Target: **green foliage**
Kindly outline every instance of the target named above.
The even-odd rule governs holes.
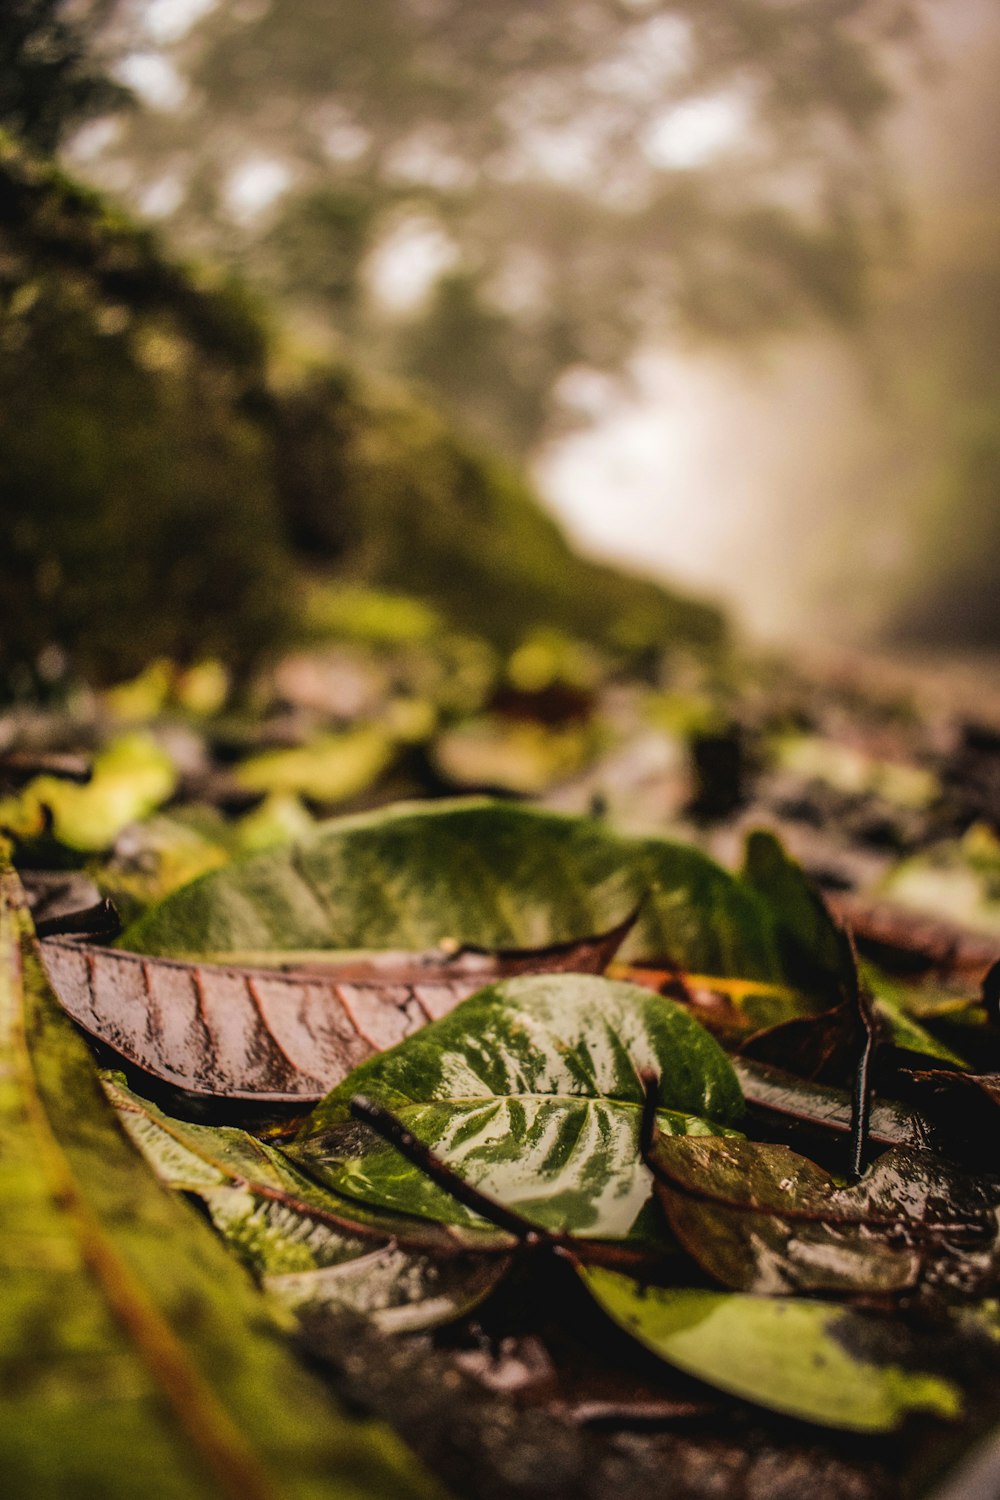
[[[4,1334],[0,1368],[0,1466],[5,1492],[48,1499],[69,1493],[120,1496],[141,1491],[160,1500],[243,1495],[368,1500],[388,1494],[430,1498],[440,1493],[388,1430],[342,1412],[284,1348],[268,1309],[202,1222],[162,1191],[123,1136],[98,1083],[86,1045],[62,1013],[46,982],[16,879],[7,868],[0,876],[0,1257],[4,1286]]]
[[[212,872],[174,893],[128,928],[120,945],[153,955],[350,948],[429,949],[448,941],[495,949],[540,947],[604,932],[642,903],[640,914],[623,952],[646,959],[663,955],[692,972],[781,981],[785,978],[778,915],[763,899],[696,849],[661,838],[625,838],[595,821],[496,802],[472,799],[391,807],[374,813],[332,820],[300,843]]]
[[[327,560],[352,579],[425,598],[459,627],[511,648],[537,626],[554,625],[579,636],[633,651],[678,639],[712,651],[724,643],[725,629],[718,610],[577,556],[516,468],[467,441],[433,410],[402,391],[365,381],[345,368],[318,372],[282,394],[274,413],[278,437],[278,480],[283,510],[296,543],[313,558]]]
[[[566,974],[512,979],[483,989],[442,1019],[357,1068],[308,1118],[291,1151],[309,1170],[340,1193],[380,1207],[455,1224],[481,1226],[481,1220],[383,1142],[358,1132],[350,1118],[349,1102],[356,1093],[388,1108],[457,1173],[500,1202],[546,1228],[594,1238],[621,1238],[637,1232],[653,1186],[637,1150],[643,1102],[642,1070],[653,1070],[660,1079],[657,1120],[666,1134],[714,1135],[740,1119],[744,1105],[739,1085],[721,1048],[678,1006],[636,986],[591,976]]]
[[[64,653],[40,675],[57,676],[62,664],[100,681],[130,676],[161,655],[185,663],[215,654],[241,674],[303,620],[293,554],[352,580],[418,596],[467,629],[511,646],[539,622],[635,650],[676,636],[712,647],[724,634],[718,613],[575,557],[524,481],[456,436],[440,417],[405,394],[383,394],[343,368],[324,369],[284,388],[271,381],[266,328],[242,291],[167,260],[150,234],[112,215],[102,201],[0,137],[0,509],[8,542],[0,558],[6,624],[0,644],[0,683],[29,689],[49,646]]]
[[[643,1285],[613,1271],[592,1267],[580,1271],[586,1286],[613,1319],[665,1361],[721,1389],[794,1416],[836,1428],[864,1432],[885,1432],[897,1427],[910,1411],[953,1417],[961,1410],[961,1394],[951,1381],[936,1373],[897,1363],[879,1350],[878,1321],[863,1313],[803,1299],[775,1299],[731,1293]]]
[[[0,558],[5,623],[0,651],[0,679],[26,686],[45,648],[60,647],[74,668],[98,680],[135,674],[153,655],[191,661],[215,652],[244,668],[273,641],[288,621],[291,572],[269,476],[269,438],[244,412],[247,395],[260,376],[264,340],[254,319],[226,292],[200,291],[190,276],[163,259],[148,235],[110,218],[102,204],[0,140],[0,245],[4,251],[0,282],[0,507],[7,541]]]
[[[915,7],[895,0],[864,0],[849,7],[774,4],[769,0],[654,0],[641,4],[556,0],[542,11],[530,0],[472,8],[452,0],[428,9],[393,0],[340,9],[316,0],[288,0],[249,16],[235,0],[222,0],[167,54],[193,87],[181,109],[136,120],[107,154],[111,163],[141,163],[143,181],[168,172],[182,193],[174,224],[245,265],[316,330],[352,341],[370,364],[424,381],[482,439],[522,454],[569,414],[557,396],[559,377],[575,367],[619,372],[638,343],[675,335],[678,326],[729,339],[747,339],[815,314],[850,325],[864,309],[870,274],[892,242],[895,216],[878,137],[892,97],[894,55],[915,30]],[[235,140],[252,156],[272,155],[293,167],[294,188],[259,218],[239,221],[227,196]],[[371,269],[407,238],[439,258],[424,294],[398,307],[381,295]],[[724,116],[733,110],[732,138],[698,150],[699,111]],[[694,124],[694,150],[684,147],[687,124]]]
[[[122,1124],[160,1179],[172,1189],[198,1198],[228,1246],[286,1307],[349,1311],[369,1316],[386,1331],[411,1331],[455,1319],[485,1297],[509,1268],[505,1255],[459,1256],[447,1233],[424,1221],[404,1221],[340,1198],[306,1178],[284,1154],[236,1128],[190,1124],[172,1118],[127,1089],[119,1079],[109,1079],[104,1086]],[[398,1247],[400,1235],[406,1244],[450,1251],[443,1260]]]

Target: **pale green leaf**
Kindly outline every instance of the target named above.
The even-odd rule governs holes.
[[[664,1361],[728,1393],[772,1410],[834,1428],[873,1433],[894,1430],[910,1412],[922,1411],[944,1418],[957,1418],[962,1412],[962,1393],[954,1383],[940,1374],[876,1357],[878,1320],[854,1310],[817,1301],[695,1289],[645,1286],[624,1275],[598,1267],[580,1268],[580,1275],[593,1296],[613,1320]]]

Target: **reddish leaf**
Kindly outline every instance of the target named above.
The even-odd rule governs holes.
[[[519,950],[491,955],[466,949],[455,954],[384,954],[301,966],[294,971],[194,963],[154,958],[53,938],[42,945],[47,972],[62,1005],[81,1027],[131,1063],[184,1092],[263,1102],[308,1102],[321,1098],[367,1057],[394,1045],[429,1020],[438,1019],[487,983],[506,976],[534,972],[602,973],[631,925],[632,918],[605,935],[534,952]]]

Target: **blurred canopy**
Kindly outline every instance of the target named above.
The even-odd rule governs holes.
[[[0,125],[44,154],[53,153],[70,129],[125,105],[130,98],[126,89],[109,75],[110,59],[98,54],[98,37],[114,11],[117,0],[90,0],[86,4],[67,5],[65,0],[4,0],[0,29]]]
[[[802,4],[771,0],[498,0],[374,0],[330,6],[325,0],[219,0],[189,26],[169,23],[164,6],[134,10],[129,47],[154,51],[160,65],[147,109],[129,116],[98,164],[108,181],[170,211],[171,229],[188,247],[239,263],[256,283],[299,311],[302,325],[345,336],[377,364],[425,381],[479,434],[515,452],[526,451],[560,418],[559,378],[579,368],[619,372],[637,342],[689,329],[733,339],[787,326],[810,311],[851,323],[863,311],[869,275],[892,239],[897,215],[878,146],[896,48],[915,35],[914,6],[904,0],[855,0]],[[403,251],[426,272],[403,286],[395,274]]]

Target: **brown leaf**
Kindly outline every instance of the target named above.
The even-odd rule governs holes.
[[[922,1151],[900,1146],[887,1151],[855,1186],[840,1189],[819,1166],[786,1146],[723,1138],[674,1140],[657,1134],[646,1156],[673,1232],[705,1271],[730,1289],[766,1294],[810,1293],[879,1296],[919,1292],[935,1296],[942,1286],[972,1296],[988,1295],[995,1289],[999,1259],[996,1213],[1000,1182],[966,1174]]]
[[[602,973],[633,922],[631,918],[605,935],[535,951],[382,954],[301,965],[293,971],[159,959],[53,938],[41,945],[49,978],[64,1008],[81,1027],[130,1063],[184,1092],[268,1103],[317,1101],[369,1056],[394,1045],[429,1020],[437,1020],[478,989],[498,978],[533,972]]]
[[[995,938],[972,931],[948,920],[928,916],[889,901],[864,897],[852,892],[827,892],[825,898],[835,917],[849,929],[859,945],[880,950],[884,956],[936,969],[941,972],[982,977],[991,966],[1000,960],[1000,942]]]

